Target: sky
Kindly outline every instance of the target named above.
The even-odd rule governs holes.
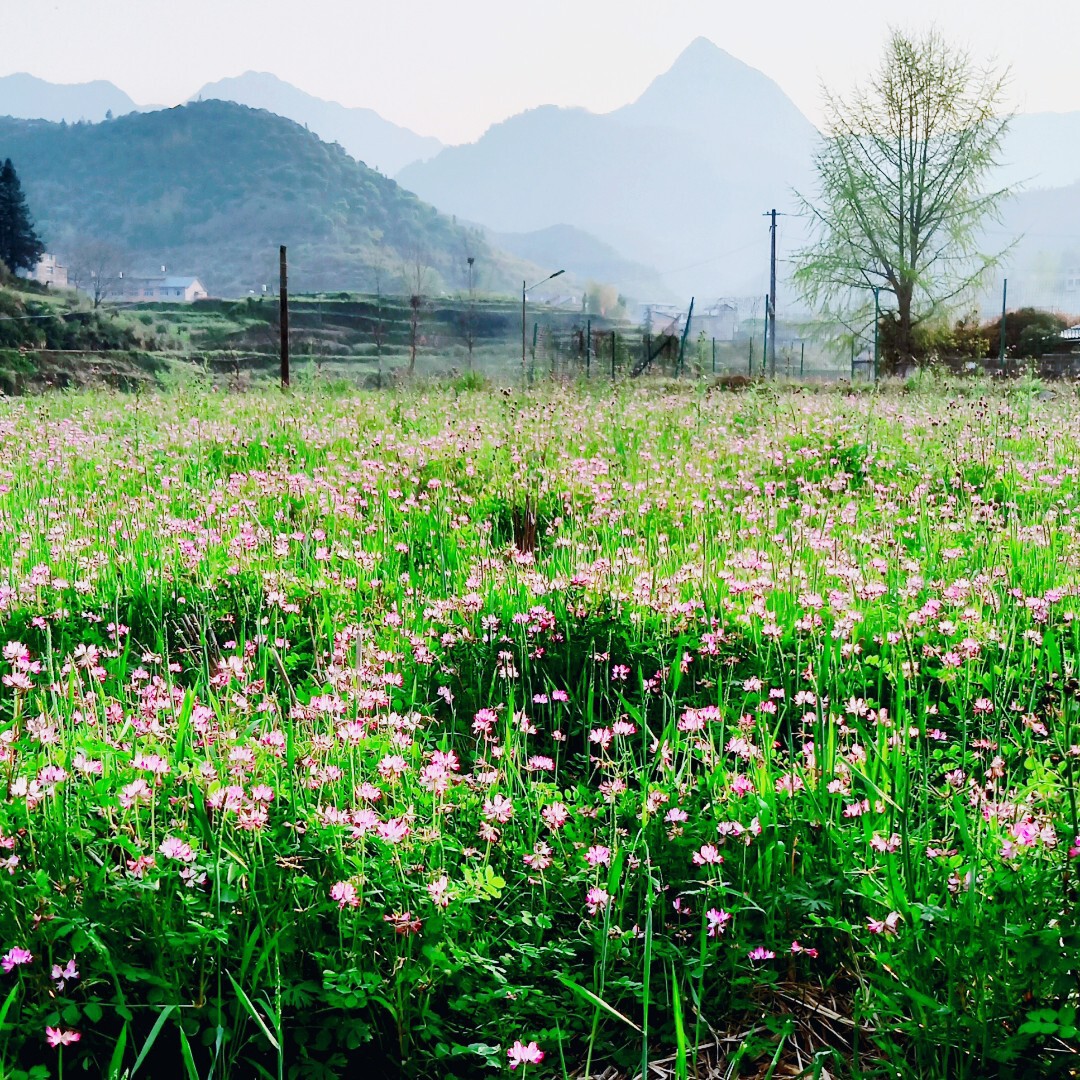
[[[977,59],[1010,68],[1009,106],[1025,111],[1080,111],[1077,47],[1080,40],[1080,1],[1067,0],[909,0],[902,8],[856,0],[770,0],[768,4],[717,0],[256,0],[0,0],[0,75],[23,71],[57,83],[109,79],[141,104],[180,104],[206,83],[249,70],[269,71],[315,96],[373,109],[389,120],[450,143],[473,141],[491,124],[535,105],[552,104],[608,111],[635,99],[695,37],[702,36],[774,79],[812,121],[820,121],[821,83],[842,91],[874,68],[892,21],[910,32],[933,26]]]

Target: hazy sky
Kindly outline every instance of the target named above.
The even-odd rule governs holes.
[[[0,75],[22,70],[57,83],[108,78],[141,104],[179,104],[206,82],[252,69],[270,71],[317,96],[372,108],[388,119],[451,143],[475,139],[490,124],[536,104],[580,105],[603,112],[632,100],[699,34],[773,78],[811,119],[818,120],[820,82],[842,88],[874,65],[890,22],[900,10],[905,30],[935,26],[982,61],[993,57],[1012,68],[1011,103],[1025,111],[1080,110],[1080,0],[912,0],[900,7],[857,0],[651,0],[225,0],[0,0]]]

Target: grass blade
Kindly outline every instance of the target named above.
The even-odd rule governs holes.
[[[176,1005],[168,1005],[163,1008],[158,1017],[132,1068],[130,1076],[133,1078],[154,1045],[168,1017],[175,1009]]]
[[[230,972],[227,974],[243,1006],[258,1026],[267,1040],[275,1051],[280,1053],[281,1049],[280,1042],[268,1026],[246,993]]]
[[[566,975],[558,976],[560,982],[574,993],[593,1005],[625,1023],[640,1034],[643,1034],[642,1028],[590,990],[575,982]]]

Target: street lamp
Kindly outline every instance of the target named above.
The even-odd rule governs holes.
[[[526,296],[527,292],[563,274],[564,270],[560,269],[541,281],[527,287],[524,279],[522,290],[522,310],[521,335],[522,347],[521,356],[523,379],[527,384],[526,349]]]

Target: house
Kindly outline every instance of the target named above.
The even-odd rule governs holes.
[[[740,324],[738,306],[734,301],[717,300],[709,304],[705,304],[700,307],[695,304],[691,320],[690,337],[694,338],[703,333],[707,339],[714,339],[720,342],[732,342]],[[644,320],[654,334],[665,334],[682,335],[686,325],[687,310],[671,304],[650,304],[645,308]]]
[[[699,310],[695,307],[692,319],[691,332],[692,336],[704,333],[706,338],[724,342],[733,342],[739,323],[738,305],[731,301],[717,300],[712,304]]]
[[[31,280],[53,287],[67,287],[69,283],[67,267],[60,263],[54,254],[45,253],[41,257],[33,271],[19,275]]]
[[[190,276],[162,275],[150,277],[128,276],[121,274],[118,283],[116,299],[129,302],[188,302],[208,298],[207,291],[198,278]]]

